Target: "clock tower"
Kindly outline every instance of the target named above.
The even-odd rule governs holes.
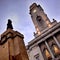
[[[51,23],[49,19],[45,13],[43,9],[40,5],[38,5],[35,3],[33,3],[30,7],[30,14],[33,22],[35,26],[36,31],[35,35],[40,35],[44,30],[45,29],[51,27]]]
[[[36,4],[37,3],[33,3],[30,7],[30,14],[33,22],[35,26],[36,32],[35,34],[34,32],[34,37],[35,35],[34,39],[31,40],[28,44],[27,49],[28,55],[30,60],[60,60],[60,22],[57,22],[57,20],[53,19],[52,23],[45,13],[41,6]]]

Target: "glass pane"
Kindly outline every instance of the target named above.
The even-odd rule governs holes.
[[[60,51],[57,46],[54,45],[54,51],[57,55],[58,53],[59,55]]]

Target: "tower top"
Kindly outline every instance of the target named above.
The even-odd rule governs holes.
[[[31,14],[31,10],[32,10],[37,7],[41,10],[43,11],[43,8],[39,5],[38,5],[35,3],[33,3],[30,7],[30,12]]]
[[[33,22],[35,26],[36,32],[34,35],[34,36],[38,36],[39,35],[46,30],[46,29],[51,27],[51,22],[49,18],[47,17],[47,13],[46,15],[43,9],[41,6],[41,5],[34,3],[30,6],[30,14]]]
[[[33,8],[38,5],[35,3],[33,3],[30,7],[31,10]]]
[[[7,27],[7,29],[11,28],[9,29],[13,29],[12,22],[9,18],[8,20]]]

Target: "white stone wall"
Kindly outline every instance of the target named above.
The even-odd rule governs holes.
[[[39,55],[40,60],[44,60],[40,50],[39,46],[36,46],[31,49],[27,50],[29,58],[29,60],[35,60],[37,59],[33,56],[36,56],[38,53]]]

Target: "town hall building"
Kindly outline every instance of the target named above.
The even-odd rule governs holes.
[[[29,42],[26,48],[27,48],[27,52],[29,57],[29,60],[60,60],[60,22],[58,22],[54,19],[53,18],[53,22],[51,22],[47,15],[47,13],[46,15],[43,9],[40,5],[38,5],[35,3],[33,3],[30,7],[30,13],[33,23],[35,27],[36,31],[34,34],[35,38]]]

